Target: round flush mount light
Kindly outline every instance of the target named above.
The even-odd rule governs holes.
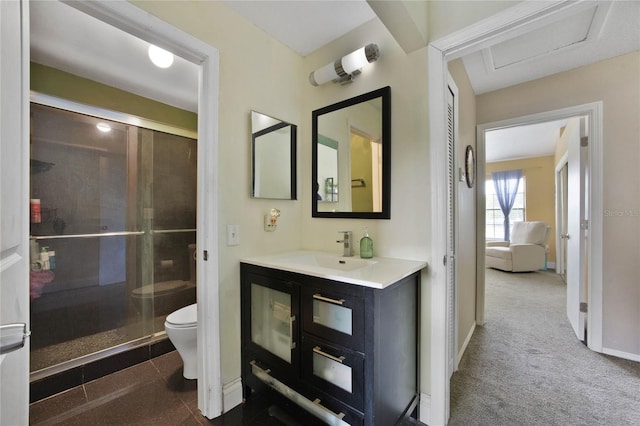
[[[111,126],[103,122],[99,122],[101,123],[96,124],[96,128],[100,131],[106,133],[111,131]]]
[[[150,45],[148,49],[148,54],[150,59],[157,67],[162,68],[167,68],[171,66],[173,62],[174,58],[173,54],[165,50],[154,45]]]

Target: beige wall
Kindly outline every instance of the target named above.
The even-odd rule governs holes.
[[[352,230],[357,242],[366,227],[374,243],[374,256],[381,256],[425,260],[429,259],[431,218],[429,211],[430,190],[429,181],[427,86],[427,71],[426,48],[406,55],[380,21],[376,18],[341,38],[311,54],[305,58],[303,76],[353,50],[368,43],[377,43],[381,53],[380,59],[369,67],[351,84],[344,86],[330,83],[315,88],[305,81],[301,88],[304,120],[300,130],[300,169],[304,170],[301,183],[301,248],[320,250],[339,253],[341,249],[336,242],[340,230]],[[391,144],[392,157],[391,172],[391,220],[329,219],[311,217],[311,111],[384,86],[391,86]],[[421,365],[429,366],[429,300],[428,273],[426,269],[422,274],[422,308],[421,330],[422,336]],[[423,391],[428,393],[429,373],[427,367],[421,370],[421,386]]]
[[[521,1],[515,0],[506,1],[502,0],[476,1],[452,0],[429,0],[428,19],[428,29],[430,42],[433,41],[487,18],[515,5]]]
[[[53,68],[32,62],[30,66],[30,90],[85,104],[120,112],[124,112],[135,116],[153,120],[162,123],[197,132],[197,114],[143,97]]]
[[[226,184],[220,190],[220,230],[230,223],[240,224],[241,245],[227,248],[223,237],[220,243],[220,274],[222,370],[224,384],[240,376],[240,340],[239,261],[241,257],[302,248],[340,253],[341,248],[336,242],[340,230],[352,230],[358,240],[366,227],[374,242],[374,255],[425,260],[429,258],[430,238],[428,146],[427,79],[426,48],[406,55],[378,19],[374,19],[334,42],[303,58],[269,37],[218,2],[135,2],[151,13],[209,43],[220,50],[220,155],[219,172]],[[311,112],[316,109],[387,85],[391,86],[392,100],[392,193],[391,220],[359,220],[311,218]],[[251,108],[298,125],[298,201],[255,200],[249,197],[250,162],[249,113]],[[382,57],[361,74],[352,84],[344,86],[330,83],[315,88],[308,83],[308,73],[370,42],[378,43]],[[277,232],[267,233],[262,230],[262,215],[273,206],[282,210]],[[429,312],[424,310],[421,326],[423,344],[421,365],[428,366]],[[422,274],[422,307],[429,307],[428,271]],[[424,367],[421,372],[422,391],[428,391],[429,371]]]
[[[476,183],[472,189],[468,188],[465,182],[458,182],[457,186],[458,194],[458,246],[457,250],[458,308],[458,348],[463,349],[463,344],[468,337],[475,324],[476,316],[476,262],[477,255],[476,246],[476,189],[481,179],[476,178]],[[476,147],[476,127],[475,123],[476,107],[475,96],[461,59],[448,63],[449,71],[458,89],[459,110],[458,119],[458,137],[457,164],[464,168],[464,162],[466,146]]]
[[[220,54],[219,139],[219,163],[215,165],[222,184],[219,189],[219,266],[222,378],[224,384],[240,377],[240,289],[239,262],[242,257],[300,248],[300,231],[303,212],[309,213],[310,201],[273,200],[251,199],[250,194],[251,164],[250,111],[255,110],[300,126],[298,130],[298,150],[309,143],[301,129],[310,125],[310,114],[301,109],[301,87],[308,84],[306,71],[303,67],[303,58],[273,39],[219,2],[191,2],[141,1],[134,4],[219,49]],[[276,232],[264,232],[263,217],[271,208],[280,208],[281,214]],[[238,224],[240,228],[240,246],[226,247],[226,224]],[[298,194],[309,181],[305,180],[308,168],[298,167]],[[300,165],[303,153],[299,153],[298,160]]]
[[[640,162],[640,51],[631,53],[530,82],[478,96],[477,101],[477,123],[487,123],[597,101],[603,101],[603,177],[604,183],[603,200],[604,212],[597,212],[603,215],[603,346],[608,349],[638,356],[640,352],[640,287],[637,280],[640,274],[640,180],[637,176],[637,166]]]
[[[525,220],[530,221],[543,221],[552,228],[547,243],[550,249],[548,256],[548,261],[555,262],[555,236],[556,232],[555,215],[555,163],[554,156],[539,157],[490,163],[486,164],[487,179],[491,179],[491,173],[499,171],[522,169],[525,180]]]

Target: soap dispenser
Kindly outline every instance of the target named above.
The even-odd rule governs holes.
[[[360,257],[367,259],[373,257],[373,242],[368,233],[368,229],[365,229],[363,237],[360,240]]]

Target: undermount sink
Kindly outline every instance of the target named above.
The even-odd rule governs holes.
[[[343,271],[351,271],[376,264],[377,262],[373,260],[345,257],[334,256],[327,254],[311,254],[295,257],[289,259],[290,262],[307,266],[315,266]]]

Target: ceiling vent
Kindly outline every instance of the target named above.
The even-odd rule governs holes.
[[[609,9],[608,5],[600,4],[570,16],[566,16],[557,21],[495,45],[483,50],[483,58],[488,71],[493,71],[550,55],[560,53],[568,49],[575,48],[591,41],[597,40],[601,32]]]

